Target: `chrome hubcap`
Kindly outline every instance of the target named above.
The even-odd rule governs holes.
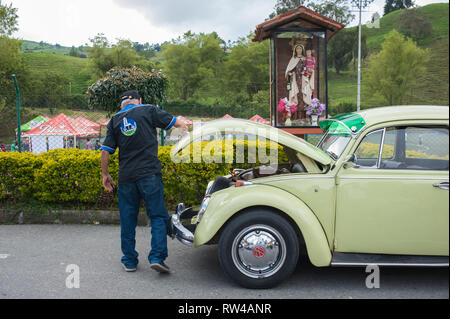
[[[241,273],[252,278],[264,278],[272,276],[281,268],[285,261],[286,257],[286,244],[280,233],[272,227],[265,225],[253,225],[242,230],[234,240],[232,247],[232,255],[233,261]]]

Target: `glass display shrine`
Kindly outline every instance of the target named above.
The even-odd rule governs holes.
[[[345,26],[304,7],[299,7],[265,22],[257,26],[253,41],[258,42],[270,40],[270,107],[271,125],[299,136],[310,134],[321,134],[322,132],[318,124],[319,121],[328,117],[328,86],[327,63],[327,42]]]

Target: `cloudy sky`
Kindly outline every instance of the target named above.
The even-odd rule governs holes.
[[[10,4],[19,9],[19,30],[14,36],[25,40],[42,41],[54,44],[58,43],[65,46],[78,46],[86,43],[98,33],[104,33],[112,43],[117,39],[127,39],[138,42],[161,43],[178,37],[188,30],[207,33],[215,31],[225,40],[233,41],[248,34],[254,30],[257,25],[265,20],[273,10],[276,0],[0,0],[1,4]],[[375,0],[363,17],[364,22],[369,20],[371,15],[375,12],[382,14],[385,0]],[[448,0],[416,0],[416,4],[421,5],[438,2],[448,2]]]

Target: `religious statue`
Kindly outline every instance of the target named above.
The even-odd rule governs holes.
[[[292,125],[292,121],[299,122],[304,121],[306,117],[305,110],[306,106],[311,104],[314,95],[315,79],[316,59],[313,55],[313,50],[310,49],[310,44],[308,40],[303,38],[293,37],[290,43],[293,49],[292,56],[286,68],[285,74],[286,84],[288,95],[285,99],[284,103],[280,102],[279,109],[285,116],[285,121],[284,125],[288,126]],[[286,106],[289,106],[289,108],[286,113]]]
[[[302,79],[304,70],[306,66],[305,62],[304,51],[304,46],[301,44],[296,44],[293,50],[293,54],[287,66],[285,76],[288,82],[289,95],[288,100],[291,103],[298,106],[303,106],[302,99],[302,96],[299,100],[299,94],[302,94]]]

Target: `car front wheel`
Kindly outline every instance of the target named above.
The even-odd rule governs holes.
[[[252,209],[233,219],[224,229],[219,240],[219,260],[224,271],[241,286],[254,289],[270,288],[280,283],[292,274],[296,267],[299,254],[299,242],[296,233],[287,220],[278,214],[268,209]]]

